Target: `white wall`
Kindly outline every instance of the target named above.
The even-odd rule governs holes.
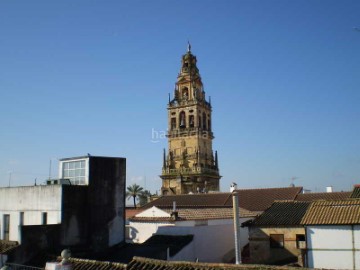
[[[355,269],[360,269],[360,225],[351,226],[341,225],[333,225],[329,226],[307,226],[306,228],[308,255],[308,267],[315,268],[342,269],[354,269],[353,260],[353,255],[355,252]],[[354,244],[354,248],[358,250],[353,253],[353,242]]]
[[[196,258],[203,262],[223,262],[224,256],[233,250],[234,250],[234,238],[233,219],[218,219],[216,220],[208,220],[206,225],[200,226],[196,226],[196,221],[178,221],[174,224],[163,222],[164,223],[136,222],[130,222],[130,238],[136,243],[142,243],[152,236],[153,234],[176,235],[194,235],[194,240],[185,248],[169,260],[183,260],[192,261]],[[240,228],[240,243],[242,249],[248,242],[248,228]],[[250,218],[241,218],[240,223],[244,222]]]
[[[4,227],[3,218],[6,213],[10,215],[10,241],[20,241],[19,231],[20,217],[20,212],[24,212],[24,225],[41,225],[43,212],[47,212],[47,224],[61,224],[61,208],[62,186],[58,185],[43,185],[39,186],[15,187],[0,188],[0,238],[4,240]]]
[[[198,258],[202,262],[222,262],[224,255],[234,248],[234,243],[233,226],[230,224],[224,224],[224,225],[185,227],[175,226],[177,227],[163,227],[159,228],[157,234],[170,235],[187,235],[191,234],[194,235],[193,243],[194,247],[193,250],[194,252],[190,258],[182,258],[185,260],[194,260],[194,258]],[[183,256],[179,253],[178,257]],[[174,260],[171,257],[170,260]]]
[[[138,243],[142,243],[149,239],[153,234],[157,232],[159,227],[164,226],[173,226],[175,225],[166,222],[160,223],[161,222],[156,223],[146,222],[130,222],[129,227],[128,225],[129,231],[129,241],[127,242]]]

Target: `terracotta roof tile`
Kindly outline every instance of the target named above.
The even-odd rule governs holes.
[[[225,206],[229,198],[231,199],[231,193],[208,193],[206,194],[195,194],[173,195],[168,195],[162,196],[156,200],[150,202],[144,205],[142,208],[145,209],[149,208],[153,206],[160,207],[172,207],[175,200],[176,204],[176,207],[200,206],[212,207]]]
[[[351,192],[323,192],[321,193],[302,193],[297,195],[295,199],[297,201],[306,201],[325,200],[340,200],[349,198],[351,194]]]
[[[224,219],[233,219],[233,211],[232,207],[188,207],[186,208],[177,208],[178,217],[178,221],[191,220],[203,220]],[[138,217],[136,216],[128,220],[133,221],[156,222],[166,221],[173,222],[173,219],[170,217]],[[240,208],[240,217],[252,217],[257,216],[260,212],[251,212],[245,209]],[[173,213],[173,208],[165,208],[161,207],[160,209],[164,211],[169,214]]]
[[[287,267],[272,266],[262,265],[255,265],[243,264],[235,265],[237,264],[214,263],[187,262],[181,261],[166,261],[151,259],[136,257],[134,257],[132,261],[127,265],[127,270],[180,270],[229,270],[236,269],[271,270],[291,269],[295,270],[301,270],[301,268]]]
[[[18,242],[14,241],[0,240],[0,254],[6,254],[13,250],[17,247],[19,246]]]
[[[301,221],[307,210],[311,202],[282,201],[284,202],[277,201],[273,203],[270,208],[269,208],[251,222],[251,225],[260,226],[299,226]]]
[[[137,214],[143,211],[143,209],[139,208],[126,208],[125,211],[125,218],[128,219],[132,218],[133,217]]]
[[[360,198],[360,186],[356,185],[353,190],[350,196],[348,197],[353,198]]]
[[[303,218],[300,224],[307,225],[339,225],[360,224],[360,199],[346,199],[348,200],[326,201],[317,201],[312,203],[309,208],[307,212]]]
[[[120,269],[122,270],[126,270],[126,265],[121,263],[110,262],[91,260],[86,259],[70,258],[69,260],[73,267],[72,270],[116,270]]]
[[[297,195],[302,191],[302,187],[286,187],[282,188],[276,188],[254,189],[241,189],[237,190],[239,198],[239,206],[250,211],[264,211],[271,206],[272,203],[277,200],[294,200]],[[232,202],[227,202],[228,204],[232,204]]]
[[[252,189],[240,189],[235,191],[239,194],[239,206],[244,209],[251,211],[257,212],[266,210],[275,200],[294,200],[297,195],[302,191],[302,187],[285,187],[281,188],[274,188]],[[162,196],[158,199],[150,202],[142,207],[144,210],[153,206],[160,207],[172,207],[174,200],[176,203],[176,207],[179,208],[192,206],[211,207],[222,207],[220,206],[232,207],[232,193],[229,192],[225,193],[191,194],[181,195],[170,195]]]

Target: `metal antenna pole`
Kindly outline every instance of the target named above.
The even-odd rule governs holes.
[[[12,172],[11,170],[9,173],[9,188],[11,186],[11,182]]]
[[[50,157],[49,170],[49,180],[51,180],[51,170],[52,164],[52,160]]]
[[[233,192],[232,194],[233,198],[233,208],[234,228],[234,232],[235,244],[235,248],[236,264],[241,264],[241,255],[240,236],[240,222],[239,211],[238,198],[238,194],[237,192]]]

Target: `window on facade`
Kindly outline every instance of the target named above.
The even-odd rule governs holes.
[[[180,111],[179,118],[179,127],[181,128],[185,128],[186,126],[186,118],[185,113],[183,110],[181,113]]]
[[[305,235],[303,234],[297,234],[296,237],[296,245],[298,249],[303,248],[305,248]]]
[[[85,160],[80,160],[78,161],[63,162],[63,178],[65,178],[70,179],[71,183],[77,185],[86,185]]]
[[[199,115],[198,120],[198,127],[201,128],[201,117]]]
[[[171,118],[171,129],[175,129],[176,127],[176,118]]]
[[[192,128],[194,127],[194,117],[195,116],[191,115],[189,117],[189,127]]]
[[[47,212],[42,212],[42,223],[41,221],[42,225],[46,225],[47,223]]]
[[[9,214],[5,214],[4,216],[3,214],[3,229],[4,227],[3,236],[3,240],[5,240],[9,241],[10,239],[10,216]]]
[[[282,234],[270,234],[270,247],[273,248],[284,248],[284,235]]]
[[[24,225],[24,212],[20,212],[19,215],[19,224],[20,226]]]

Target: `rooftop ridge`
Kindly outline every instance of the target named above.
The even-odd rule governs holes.
[[[351,193],[351,191],[341,191],[329,192],[323,191],[325,192],[316,192],[302,193],[298,194],[300,195],[315,194],[327,194],[342,193]]]
[[[255,265],[245,264],[239,264],[215,263],[192,262],[178,261],[165,261],[154,259],[139,257],[135,256],[132,261],[128,265],[128,269],[141,269],[135,267],[139,267],[139,263],[150,264],[157,266],[161,265],[163,268],[161,269],[195,269],[199,270],[204,269],[245,269],[260,269],[264,270],[279,269],[294,269],[301,270],[302,268],[289,267],[279,266]],[[149,267],[145,269],[150,269]],[[159,267],[155,269],[160,269]],[[154,269],[156,268],[151,268]]]
[[[256,190],[264,190],[279,189],[303,189],[303,187],[301,186],[296,186],[294,187],[275,187],[259,188],[245,188],[237,189],[234,191],[238,191],[242,190],[240,191]]]

